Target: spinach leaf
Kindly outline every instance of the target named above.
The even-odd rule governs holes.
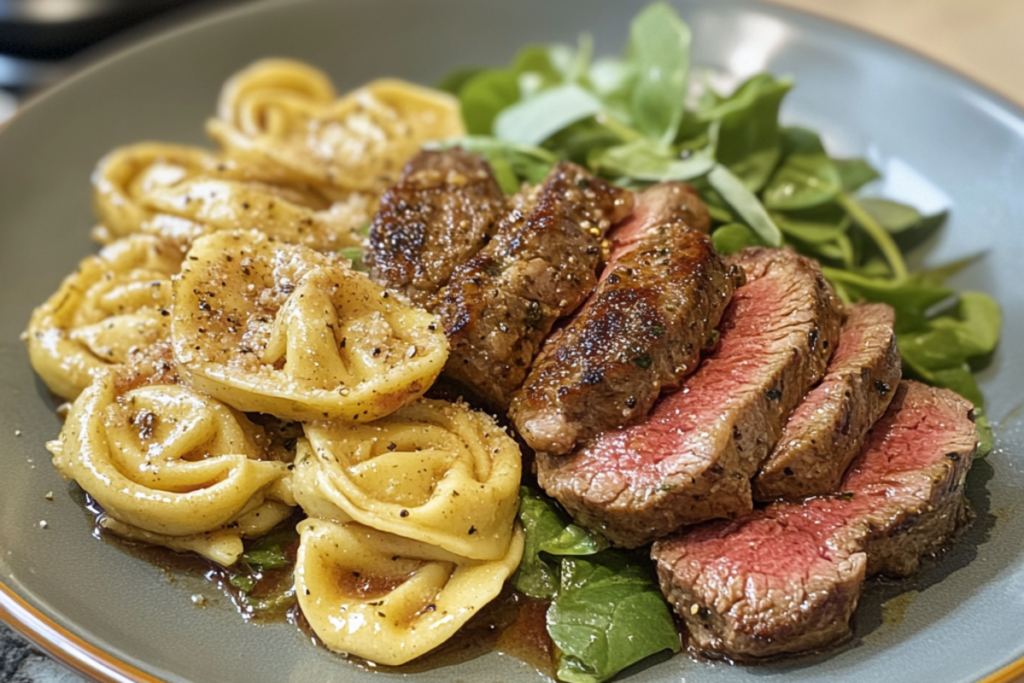
[[[493,69],[482,71],[467,79],[460,88],[459,95],[462,116],[467,132],[471,135],[491,135],[494,121],[503,110],[520,99],[520,94],[518,74],[513,69]]]
[[[645,137],[631,142],[597,151],[590,156],[588,165],[597,172],[611,176],[617,176],[646,181],[683,181],[698,178],[708,173],[715,165],[715,161],[705,153],[690,154],[686,159],[675,157]]]
[[[741,85],[735,93],[706,110],[697,112],[703,120],[717,122],[717,142],[715,148],[716,159],[738,177],[749,191],[756,192],[762,188],[771,176],[781,156],[782,150],[778,114],[782,99],[792,86],[792,81],[763,74],[753,77]]]
[[[842,180],[837,169],[828,156],[822,153],[805,154],[801,153],[788,156],[785,161],[775,172],[763,192],[764,206],[769,209],[783,210],[806,209],[824,204],[833,200],[842,189]]]
[[[747,226],[739,223],[730,223],[717,227],[711,235],[714,248],[719,254],[726,255],[736,253],[745,247],[763,245],[763,241]]]
[[[868,183],[881,177],[876,169],[863,159],[834,159],[833,161],[839,173],[844,191],[853,193]]]
[[[757,197],[745,187],[743,183],[724,166],[718,163],[709,173],[707,179],[710,184],[732,208],[768,246],[780,246],[782,241],[780,232]]]
[[[555,133],[578,121],[593,116],[601,110],[601,103],[596,97],[576,84],[566,84],[542,91],[532,97],[517,102],[503,109],[495,118],[493,122],[494,133],[498,138],[525,145],[537,145],[545,141]]]
[[[632,90],[631,103],[632,117],[637,130],[651,140],[667,145],[673,140],[683,115],[687,90],[691,36],[689,28],[669,5],[659,2],[648,6],[634,20],[631,26],[629,59],[636,75]]]
[[[526,533],[523,557],[519,567],[512,579],[512,585],[518,590],[528,596],[541,599],[551,599],[557,594],[560,581],[558,560],[549,556],[576,555],[587,555],[599,552],[608,546],[607,541],[576,525],[548,499],[526,487],[520,489],[520,504],[519,519]]]
[[[548,631],[559,650],[558,677],[571,683],[600,683],[632,664],[660,651],[678,652],[680,640],[667,605],[650,573],[649,560],[619,551],[605,551],[590,557],[562,558],[562,589],[552,603],[547,615]]]
[[[355,246],[357,247],[344,247],[338,250],[339,254],[350,261],[351,267],[354,270],[360,272],[368,272],[368,268],[363,261],[362,247]]]

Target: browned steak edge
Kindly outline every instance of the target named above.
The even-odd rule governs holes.
[[[727,267],[716,253],[708,237],[677,222],[655,225],[636,247],[618,259],[572,322],[547,340],[522,388],[514,395],[510,414],[520,434],[534,450],[557,454],[567,453],[578,443],[646,416],[663,388],[675,389],[686,375],[694,371],[712,330],[717,326],[736,286],[742,283],[742,270]]]
[[[754,500],[769,501],[779,498],[795,499],[834,492],[847,467],[860,450],[869,428],[885,411],[901,376],[901,363],[894,330],[895,314],[889,305],[861,303],[850,307],[836,349],[821,383],[810,392],[789,418],[779,442],[752,481]]]
[[[779,437],[786,417],[823,373],[841,325],[841,305],[815,262],[787,249],[752,248],[733,256],[730,261],[744,269],[748,282],[736,290],[720,326],[720,343],[678,392],[663,396],[643,423],[607,432],[568,456],[537,455],[539,485],[565,506],[577,521],[605,535],[616,545],[638,548],[682,526],[715,518],[740,516],[752,509],[750,479]],[[783,311],[768,308],[759,292],[772,292],[784,302]],[[698,424],[687,423],[691,415],[699,415]],[[771,344],[764,334],[779,334]]]
[[[842,495],[815,497],[799,503],[781,501],[736,520],[702,524],[656,542],[652,550],[663,592],[686,624],[694,646],[709,654],[745,661],[826,648],[837,644],[850,636],[849,620],[858,601],[864,577],[880,573],[903,577],[917,571],[921,557],[936,552],[952,537],[965,517],[964,485],[977,443],[970,404],[951,391],[906,381],[901,383],[885,415],[875,424],[866,444],[841,483]],[[801,549],[817,554],[831,566],[804,576],[805,567],[797,567],[789,580],[776,581],[775,592],[765,593],[769,581],[752,566],[738,566],[730,561],[736,551],[760,558],[797,555]],[[796,547],[773,547],[759,543],[757,530],[768,524],[805,537],[778,536],[783,540],[796,542]]]

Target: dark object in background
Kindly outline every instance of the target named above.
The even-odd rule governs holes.
[[[110,36],[171,10],[187,6],[205,9],[216,8],[226,4],[221,0],[0,0],[0,86],[22,96],[63,76],[66,66],[64,60]]]

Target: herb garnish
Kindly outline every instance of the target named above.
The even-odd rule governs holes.
[[[910,271],[903,254],[923,242],[943,224],[946,214],[923,215],[911,206],[859,193],[880,174],[865,160],[833,158],[814,131],[779,124],[779,108],[793,81],[764,74],[751,77],[726,96],[704,85],[689,63],[690,31],[667,3],[649,4],[632,22],[628,47],[621,57],[594,59],[592,41],[584,36],[575,48],[563,45],[524,47],[506,68],[461,69],[439,84],[459,97],[469,137],[445,143],[479,153],[491,162],[503,188],[510,193],[524,182],[538,183],[558,159],[570,159],[622,185],[638,188],[655,181],[682,180],[691,183],[705,200],[714,220],[712,239],[719,252],[731,253],[749,245],[788,246],[819,261],[840,297],[847,303],[864,300],[884,302],[894,306],[905,375],[954,390],[975,403],[981,456],[991,450],[992,436],[973,372],[985,366],[998,342],[1001,319],[999,305],[985,292],[955,292],[945,286],[946,279],[973,262],[973,258],[928,270]]]

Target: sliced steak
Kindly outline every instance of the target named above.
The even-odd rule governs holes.
[[[366,252],[372,278],[381,285],[404,293],[416,304],[430,308],[436,293],[447,282],[456,266],[466,261],[481,248],[492,235],[506,207],[505,198],[488,164],[479,157],[457,149],[441,151],[422,151],[406,164],[401,180],[382,196],[380,207],[372,222]]]
[[[466,263],[456,268],[447,286],[441,292],[438,311],[451,344],[451,353],[444,373],[493,410],[506,412],[513,393],[522,383],[541,344],[557,320],[576,309],[593,290],[602,258],[602,242],[609,227],[629,214],[633,203],[633,194],[604,182],[572,163],[557,164],[541,186],[518,200],[518,204],[500,223],[493,240]]]
[[[662,182],[654,185],[637,194],[635,204],[630,215],[609,234],[610,249],[609,258],[602,278],[607,275],[617,259],[632,249],[653,229],[662,224],[671,223],[681,223],[694,230],[705,233],[709,232],[711,220],[706,206],[694,189],[685,183],[677,182]]]
[[[689,229],[685,223],[674,221],[651,225],[632,250],[619,257],[572,322],[547,340],[523,387],[514,396],[510,414],[521,436],[535,450],[555,454],[566,454],[578,443],[646,416],[663,388],[674,389],[697,367],[702,349],[709,343],[736,286],[742,284],[742,270],[724,265],[706,234]]]
[[[845,470],[861,448],[869,428],[885,411],[901,376],[901,363],[894,330],[895,312],[887,304],[857,304],[849,309],[847,318],[841,330],[838,345],[821,383],[811,391],[790,417],[779,442],[752,482],[755,501],[769,501],[779,498],[797,499],[836,491]]]
[[[742,660],[820,649],[850,637],[849,621],[857,603],[865,576],[881,573],[901,577],[917,571],[921,557],[939,550],[967,515],[963,488],[977,440],[969,403],[952,392],[912,382],[901,382],[886,413],[872,428],[866,444],[841,482],[841,494],[808,499],[801,503],[779,502],[737,520],[710,522],[654,543],[652,551],[664,593],[688,625],[691,641],[704,652]]]
[[[737,288],[721,322],[719,343],[679,391],[662,397],[642,423],[606,433],[568,456],[537,455],[539,484],[566,507],[577,521],[603,533],[616,545],[638,547],[687,524],[743,514],[752,509],[750,480],[779,437],[786,418],[814,383],[821,378],[837,338],[841,320],[841,305],[815,263],[789,250],[755,248],[742,251],[729,260],[744,270],[747,284]]]

